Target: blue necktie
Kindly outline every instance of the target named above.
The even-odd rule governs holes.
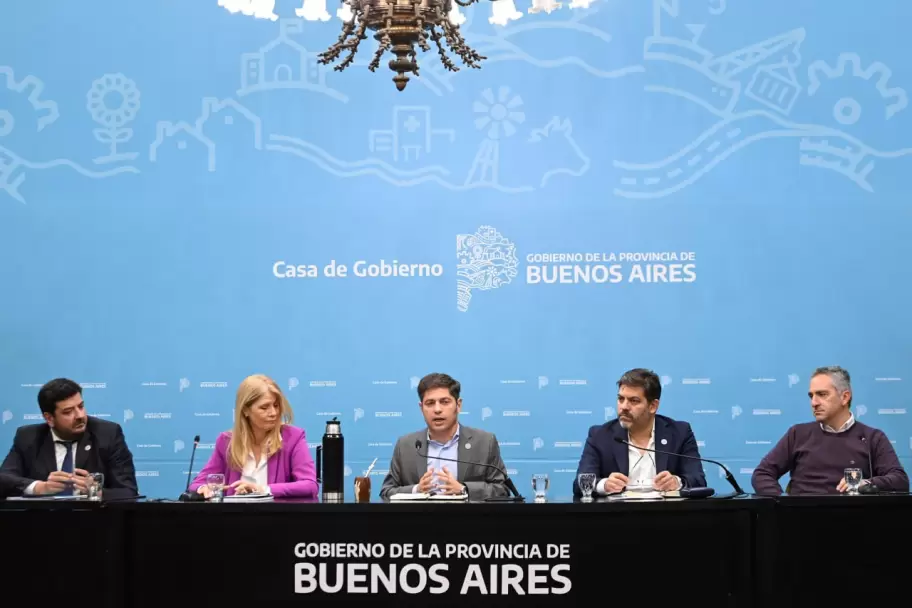
[[[74,467],[72,452],[72,446],[74,442],[70,441],[56,441],[65,447],[66,453],[61,467],[61,471],[67,473],[73,473]],[[59,495],[73,495],[73,486],[67,486]]]

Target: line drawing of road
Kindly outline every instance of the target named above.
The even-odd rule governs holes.
[[[614,167],[636,175],[620,177],[620,186],[614,189],[616,195],[631,198],[647,199],[667,196],[695,182],[737,151],[764,139],[787,137],[814,138],[826,138],[826,147],[820,144],[815,146],[805,142],[801,144],[805,163],[832,169],[844,175],[869,192],[873,190],[866,179],[874,165],[873,159],[862,165],[862,161],[868,157],[891,159],[912,155],[912,147],[889,152],[875,150],[851,135],[837,129],[820,125],[793,123],[764,110],[757,110],[726,118],[715,124],[677,152],[659,161],[650,163],[634,163],[614,161]],[[837,149],[828,142],[833,139],[843,140],[848,146],[843,154],[836,156],[837,160],[828,160],[820,154]],[[770,122],[779,125],[780,129],[770,129]]]
[[[44,162],[35,162],[24,159],[0,145],[0,190],[4,191],[15,200],[26,205],[25,197],[19,192],[19,188],[26,179],[26,169],[35,170],[45,170],[60,167],[67,167],[86,177],[94,179],[101,179],[124,173],[139,173],[138,168],[131,166],[121,166],[105,171],[92,171],[68,159],[57,159]]]
[[[645,40],[644,61],[664,66],[657,74],[669,82],[645,84],[644,92],[673,96],[695,104],[719,120],[676,152],[657,162],[641,163],[615,160],[612,165],[621,172],[614,194],[635,199],[649,199],[667,196],[692,184],[739,151],[758,141],[777,138],[798,137],[798,161],[800,165],[831,170],[843,175],[867,192],[874,192],[868,178],[878,160],[895,159],[912,154],[912,148],[884,151],[876,149],[845,130],[819,124],[804,124],[788,119],[805,88],[798,80],[795,71],[802,61],[800,50],[807,34],[803,27],[779,34],[723,55],[717,55],[701,44],[705,23],[682,22],[681,4],[674,0],[654,0],[654,34]],[[820,98],[821,79],[856,78],[851,84],[876,89],[885,104],[884,121],[906,108],[906,91],[888,84],[892,72],[878,60],[864,68],[858,53],[842,52],[833,66],[821,60],[813,61],[808,69],[808,97]],[[851,95],[840,98],[832,107],[832,117],[837,127],[852,127],[861,117],[861,104]],[[708,13],[716,17],[724,12],[725,2]],[[753,109],[748,106],[757,104],[765,109]],[[678,25],[677,34],[670,28]]]

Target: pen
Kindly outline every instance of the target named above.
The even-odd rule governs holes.
[[[378,459],[379,458],[375,458],[368,468],[364,474],[364,477],[369,477],[370,473],[374,467]]]

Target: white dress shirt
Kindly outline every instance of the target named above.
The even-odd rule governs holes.
[[[453,476],[458,478],[458,463],[452,461],[458,458],[458,452],[460,433],[460,426],[458,422],[453,436],[445,443],[441,443],[435,440],[431,439],[429,430],[427,434],[427,460],[428,466],[434,469],[432,492],[436,491],[436,484],[439,482],[437,473],[441,471],[445,465]],[[412,493],[418,493],[419,484],[415,484],[412,488]],[[440,460],[444,458],[449,460]]]
[[[631,484],[651,484],[657,474],[654,452],[646,451],[642,452],[632,445],[628,445],[628,452],[629,472],[627,476]],[[596,485],[594,493],[603,495],[610,494],[606,487],[607,478],[602,478]],[[654,419],[649,441],[645,447],[651,450],[655,450],[655,424]],[[680,486],[683,486],[682,480],[678,476],[674,476]],[[628,442],[630,442],[630,436],[628,430]]]
[[[839,429],[835,429],[823,423],[820,423],[821,428],[826,432],[835,433],[841,433],[846,431],[853,426],[855,422],[854,415],[850,413],[850,417],[848,419]]]
[[[248,483],[254,484],[263,488],[266,494],[272,494],[268,484],[268,461],[265,457],[265,451],[261,456],[259,462],[257,462],[252,452],[250,452],[244,466],[242,473],[241,480]]]
[[[51,428],[51,435],[54,443],[57,467],[57,471],[61,470],[65,457],[66,457],[67,447],[62,444],[56,442],[63,441]],[[45,480],[36,480],[27,487],[24,492],[25,495],[34,495],[35,486],[40,482]],[[75,452],[77,445],[77,441],[74,440],[69,448],[72,453],[74,468],[75,470]]]

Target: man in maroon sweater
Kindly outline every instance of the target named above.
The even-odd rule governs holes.
[[[778,480],[786,473],[790,474],[789,494],[833,494],[847,491],[843,472],[847,468],[859,468],[865,478],[862,484],[871,483],[880,491],[909,492],[909,479],[886,435],[882,431],[858,422],[850,411],[852,395],[849,373],[839,367],[825,367],[816,369],[811,379],[809,395],[815,422],[793,425],[777,444],[762,460],[753,473],[751,482],[757,495],[777,496],[783,493]]]

